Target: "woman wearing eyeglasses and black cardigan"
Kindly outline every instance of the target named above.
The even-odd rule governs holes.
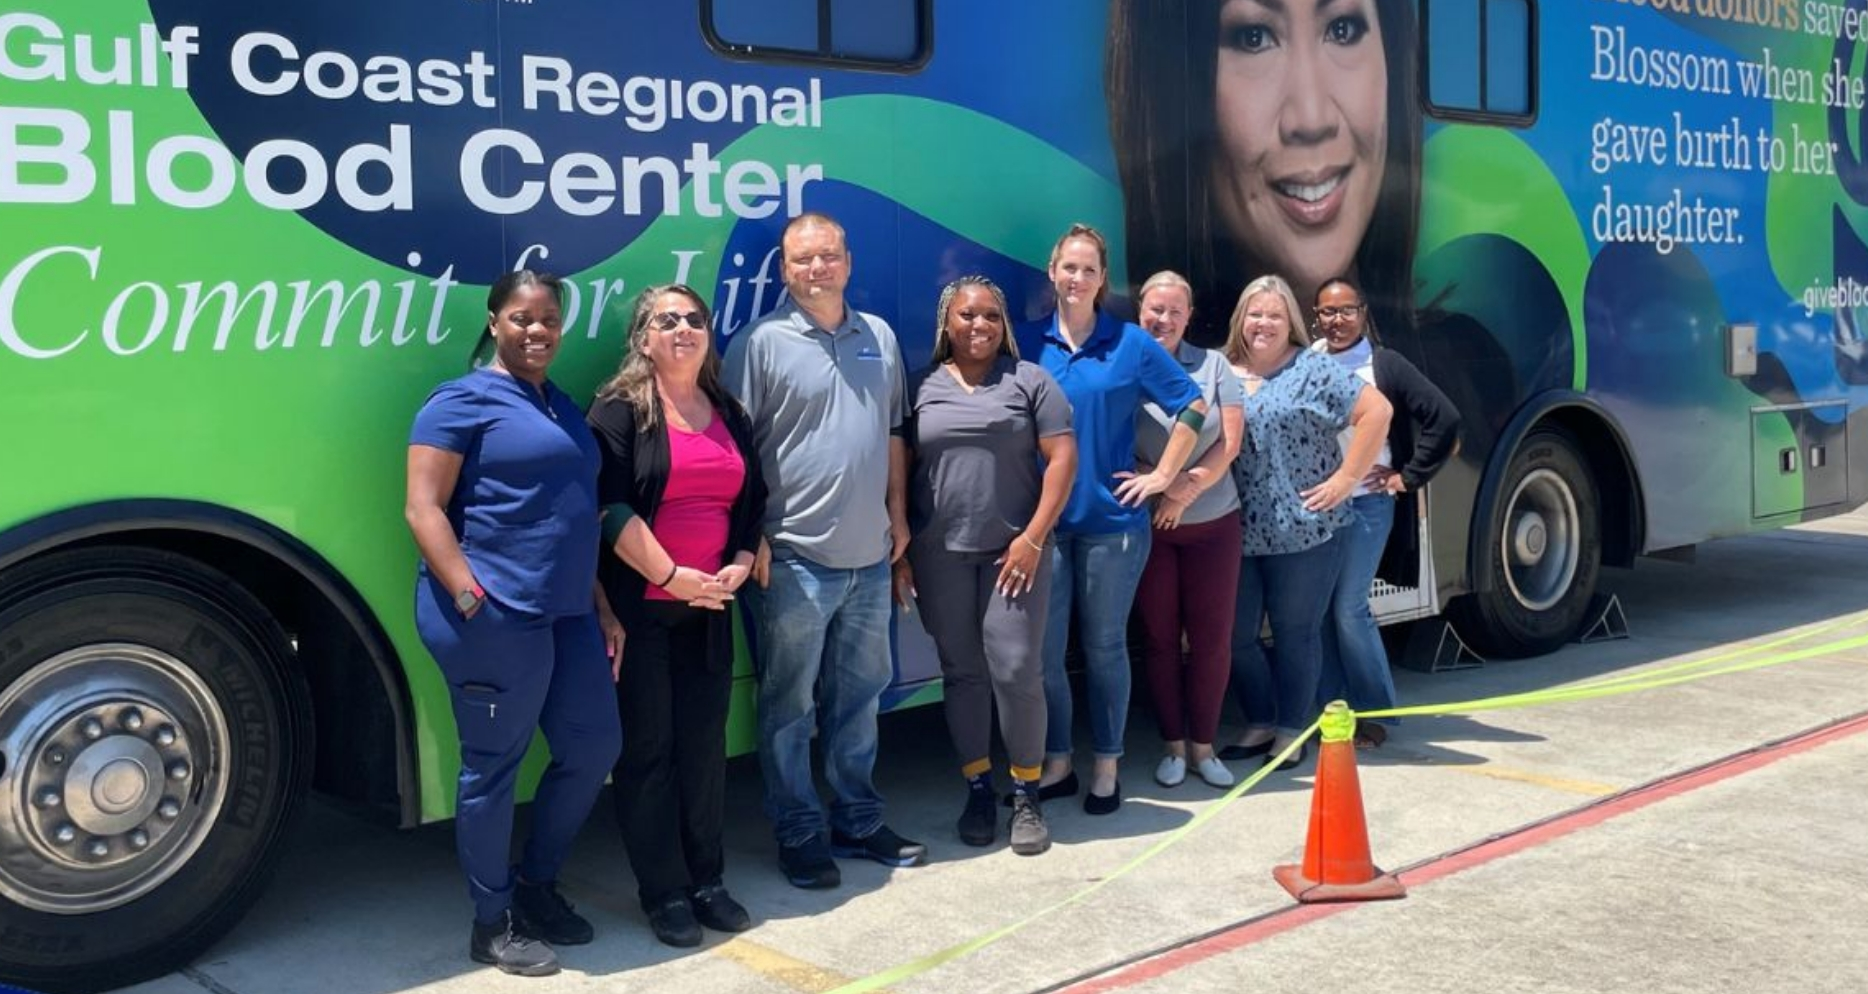
[[[604,547],[598,581],[628,634],[620,660],[616,694],[624,728],[622,756],[613,772],[617,816],[643,907],[658,940],[673,946],[699,945],[702,925],[724,932],[744,931],[752,922],[722,885],[725,734],[732,674],[732,634],[727,606],[751,572],[764,513],[765,492],[748,415],[721,385],[707,305],[691,287],[674,285],[647,288],[637,298],[621,369],[599,392],[588,417],[603,456],[598,481]]]
[[[1355,521],[1337,533],[1344,541],[1344,566],[1331,596],[1318,698],[1319,705],[1342,696],[1357,712],[1392,708],[1398,703],[1388,659],[1369,601],[1372,584],[1377,575],[1401,585],[1413,585],[1418,572],[1417,506],[1413,496],[1449,461],[1456,447],[1460,415],[1450,400],[1403,356],[1379,345],[1361,289],[1349,278],[1339,277],[1323,282],[1315,299],[1319,340],[1312,348],[1332,358],[1389,398],[1394,414],[1372,470],[1355,488],[1349,501]],[[1394,719],[1358,720],[1355,734],[1358,748],[1381,746]]]

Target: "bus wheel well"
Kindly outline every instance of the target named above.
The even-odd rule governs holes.
[[[1588,407],[1570,406],[1549,411],[1537,424],[1561,427],[1577,439],[1597,487],[1600,509],[1602,560],[1605,565],[1630,568],[1642,549],[1645,529],[1638,481],[1632,468],[1633,463],[1621,433],[1598,411]]]
[[[411,825],[414,814],[412,735],[408,726],[408,691],[387,639],[353,593],[307,549],[267,548],[271,541],[250,541],[241,535],[182,526],[139,527],[90,535],[55,548],[131,547],[163,550],[204,563],[236,580],[274,616],[287,635],[310,690],[314,729],[313,789]]]

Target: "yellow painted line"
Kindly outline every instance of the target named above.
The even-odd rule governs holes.
[[[1601,783],[1547,775],[1525,770],[1489,765],[1481,766],[1443,765],[1436,768],[1469,775],[1514,782],[1526,783],[1564,792],[1596,797],[1617,793],[1621,788]]]
[[[851,984],[852,978],[796,958],[741,936],[737,936],[711,950],[715,954],[728,959],[764,977],[806,994],[822,994]]]

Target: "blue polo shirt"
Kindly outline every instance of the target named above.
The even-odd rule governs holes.
[[[484,368],[437,387],[416,415],[409,442],[460,454],[464,461],[446,513],[478,583],[503,606],[523,612],[551,616],[579,615],[594,610],[595,573],[600,542],[595,486],[601,453],[578,404],[548,381],[542,390],[505,373]]]
[[[1109,534],[1150,527],[1149,506],[1122,507],[1114,495],[1115,473],[1133,470],[1136,415],[1147,400],[1176,415],[1201,397],[1200,389],[1179,363],[1140,327],[1098,311],[1094,330],[1074,352],[1059,334],[1056,314],[1022,325],[1015,334],[1021,357],[1041,365],[1056,381],[1071,404],[1079,458],[1074,485],[1057,529],[1068,534]]]

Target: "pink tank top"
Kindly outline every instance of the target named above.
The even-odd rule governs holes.
[[[687,432],[669,425],[670,466],[669,478],[650,530],[676,564],[714,574],[722,567],[729,535],[731,506],[742,485],[746,468],[721,415],[716,411],[711,424],[702,432]],[[650,586],[645,594],[648,599],[671,600],[671,596],[658,587]]]

